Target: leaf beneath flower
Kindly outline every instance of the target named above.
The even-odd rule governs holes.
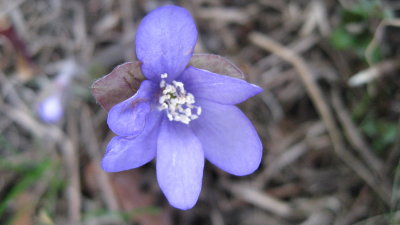
[[[91,88],[93,96],[95,97],[97,101],[104,109],[108,111],[116,104],[134,95],[138,89],[141,83],[145,78],[141,71],[141,62],[137,61],[125,63],[114,68],[112,72],[94,82]],[[207,70],[216,73],[230,76],[242,79],[246,78],[245,77],[242,71],[227,59],[221,56],[212,54],[194,54],[190,62],[191,65],[197,68]]]
[[[231,62],[227,59],[221,56],[212,54],[206,54],[200,53],[202,54],[193,54],[192,59],[191,57],[190,65],[191,65],[197,68],[207,70],[214,73],[231,76],[236,78],[245,79],[244,73],[237,67]]]
[[[116,104],[134,95],[139,88],[141,81],[145,79],[141,71],[140,63],[139,61],[135,61],[122,64],[113,69],[112,72],[94,82],[91,88],[93,95],[97,101],[105,110],[109,110]]]

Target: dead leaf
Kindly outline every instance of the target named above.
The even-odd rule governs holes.
[[[133,211],[136,209],[141,209],[149,207],[156,207],[157,193],[155,193],[150,190],[144,190],[142,186],[143,180],[143,175],[140,171],[140,169],[133,170],[111,174],[111,181],[118,200],[121,206],[124,211]],[[138,213],[133,216],[133,220],[141,225],[167,225],[171,224],[171,220],[170,211],[162,208],[158,214],[151,213]]]
[[[132,62],[128,62],[120,65],[113,69],[112,72],[94,82],[91,88],[93,96],[95,97],[97,101],[105,110],[109,110],[116,104],[134,95],[139,88],[141,81],[145,79],[140,69],[141,62],[137,61]]]

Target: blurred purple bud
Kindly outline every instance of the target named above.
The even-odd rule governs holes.
[[[41,102],[39,103],[37,111],[39,117],[43,122],[48,123],[56,123],[62,119],[63,115],[63,107],[61,97],[59,94],[55,94],[48,97]]]
[[[39,103],[36,111],[39,117],[43,122],[48,123],[55,123],[59,122],[62,118],[64,114],[63,103],[63,98],[68,92],[70,85],[71,81],[78,71],[78,66],[75,60],[69,59],[59,63],[57,66],[59,73],[57,76],[47,88],[43,91],[47,97],[43,98]]]

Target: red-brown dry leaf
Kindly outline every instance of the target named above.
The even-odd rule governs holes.
[[[138,209],[155,206],[156,204],[157,194],[150,191],[145,191],[140,188],[143,175],[140,171],[140,169],[136,169],[123,172],[115,173],[111,174],[111,181],[118,200],[122,209],[125,211],[131,211],[135,209]],[[133,220],[141,225],[167,225],[171,224],[171,218],[169,210],[162,209],[158,214],[149,214],[141,213],[134,215]]]
[[[143,177],[143,175],[140,171],[140,167],[139,169],[116,173],[109,173],[110,181],[119,206],[122,211],[129,212],[139,209],[155,206],[156,204],[157,194],[149,191],[144,191],[140,188]],[[171,225],[171,219],[169,215],[170,211],[163,210],[156,214],[150,213],[148,214],[139,212],[139,213],[133,215],[133,221],[142,225]],[[100,190],[98,186],[98,182],[96,180],[98,168],[98,164],[91,162],[86,165],[84,172],[84,184],[90,194],[91,193],[97,195]]]
[[[116,104],[130,97],[135,94],[139,87],[141,82],[144,78],[140,66],[141,64],[138,60],[133,62],[128,62],[120,65],[115,68],[107,75],[101,78],[94,82],[91,88],[93,96],[95,97],[97,101],[105,110],[109,110]]]
[[[16,60],[15,58],[17,69],[17,74],[18,78],[22,81],[27,81],[33,78],[33,76],[37,73],[38,67],[37,69],[32,60],[31,54],[27,50],[25,42],[21,39],[16,30],[8,20],[4,18],[0,18],[0,36],[7,38],[12,45],[16,54]]]

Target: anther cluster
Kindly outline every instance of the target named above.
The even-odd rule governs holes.
[[[193,95],[185,90],[183,83],[175,80],[170,84],[164,80],[169,76],[165,73],[161,74],[162,79],[160,83],[160,87],[162,90],[159,100],[159,110],[167,110],[167,116],[170,121],[176,121],[181,122],[188,125],[190,121],[198,118],[201,114],[201,107],[194,105],[195,99]]]

